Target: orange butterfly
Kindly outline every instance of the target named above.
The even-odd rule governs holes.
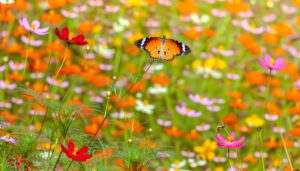
[[[162,59],[168,61],[169,61],[173,60],[176,56],[190,54],[191,50],[188,46],[182,43],[172,39],[166,39],[164,35],[161,39],[161,37],[154,37],[144,38],[136,41],[135,44],[137,47],[144,50],[149,54],[152,59]]]

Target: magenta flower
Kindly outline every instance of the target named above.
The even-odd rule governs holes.
[[[243,146],[242,142],[246,139],[245,138],[244,136],[239,138],[240,139],[234,140],[235,136],[235,133],[233,132],[232,131],[227,139],[223,137],[220,133],[218,133],[216,139],[215,139],[217,143],[217,146],[220,148],[240,148]]]
[[[267,68],[271,70],[280,70],[284,68],[287,64],[288,63],[284,63],[284,59],[281,57],[275,60],[274,59],[273,60],[271,56],[267,54],[264,58],[259,58],[259,63],[258,63],[259,65]]]
[[[30,25],[27,18],[21,18],[23,19],[19,19],[19,22],[21,26],[27,30],[27,31],[32,32],[39,35],[44,35],[48,34],[48,29],[50,28],[46,27],[44,28],[40,28],[40,22],[38,20],[34,20]]]

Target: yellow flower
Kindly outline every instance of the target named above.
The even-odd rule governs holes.
[[[130,6],[141,6],[143,3],[143,1],[139,0],[127,0],[127,4]]]
[[[202,63],[200,59],[196,59],[198,60],[194,60],[192,63],[192,69],[195,70],[201,67],[202,65]]]
[[[204,67],[215,69],[218,69],[223,70],[227,68],[227,64],[224,60],[217,58],[213,57],[215,58],[210,58],[206,59],[204,63]]]
[[[208,139],[206,139],[204,143],[200,146],[198,146],[194,147],[194,152],[195,150],[196,154],[197,152],[199,157],[205,160],[212,160],[214,158],[215,154],[215,150],[217,147],[216,142],[212,141]]]
[[[138,40],[144,37],[145,36],[141,33],[136,33],[132,35],[128,38],[129,43],[133,43]]]
[[[252,115],[251,116],[246,118],[245,121],[250,127],[259,127],[265,124],[263,123],[266,122],[255,114],[254,114]]]

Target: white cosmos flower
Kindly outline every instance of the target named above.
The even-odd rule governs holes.
[[[3,4],[12,4],[16,1],[14,0],[0,0],[0,3]]]
[[[151,114],[153,113],[153,110],[155,106],[151,104],[147,103],[149,102],[145,100],[146,101],[137,100],[136,102],[136,106],[135,108],[136,110],[150,115]]]
[[[159,84],[155,84],[154,87],[151,87],[148,89],[150,94],[156,95],[159,94],[163,94],[167,92],[167,87],[162,86]]]

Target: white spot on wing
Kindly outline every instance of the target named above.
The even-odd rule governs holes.
[[[182,43],[181,45],[182,45],[181,49],[182,47],[182,54],[185,54],[186,50],[185,44]]]
[[[143,38],[140,46],[141,49],[144,49],[144,45],[147,39],[148,38]]]

